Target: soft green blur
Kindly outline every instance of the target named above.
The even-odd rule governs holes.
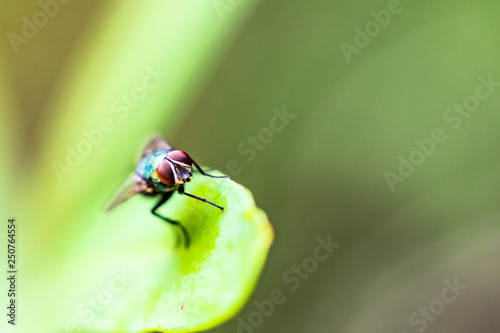
[[[232,174],[234,179],[252,190],[258,205],[266,211],[278,234],[254,296],[238,316],[213,332],[387,332],[417,332],[425,324],[408,321],[412,314],[440,299],[446,279],[468,287],[422,330],[429,332],[493,332],[499,330],[499,204],[500,158],[496,153],[500,137],[500,86],[481,102],[475,111],[462,113],[460,127],[444,119],[448,111],[476,93],[480,77],[500,82],[500,4],[495,1],[403,1],[389,22],[348,63],[340,47],[343,42],[353,45],[357,27],[363,29],[390,1],[239,1],[220,17],[212,1],[169,1],[134,4],[115,1],[69,2],[34,38],[14,52],[7,38],[2,38],[0,84],[2,170],[6,184],[0,193],[5,215],[20,220],[21,292],[20,324],[27,324],[29,314],[56,305],[59,289],[36,276],[57,276],[79,251],[93,242],[87,235],[100,229],[93,221],[113,191],[133,168],[133,158],[144,137],[157,130],[166,136],[170,143],[189,152],[198,162]],[[104,117],[113,117],[114,130],[59,183],[51,163],[65,159],[67,146],[75,147],[84,137],[83,131],[96,128]],[[159,66],[171,75],[122,121],[112,110],[112,102],[142,82],[147,67]],[[426,142],[437,128],[446,136],[392,192],[384,173],[397,173],[401,156],[406,160],[419,149],[415,141]],[[26,2],[3,5],[1,34],[20,33],[22,16],[30,16],[40,9],[38,3]],[[317,238],[328,239],[341,245],[316,267],[307,266],[318,245]],[[296,117],[270,138],[266,137],[277,113],[286,111]],[[275,290],[281,290],[286,300],[274,307],[268,317],[255,304],[267,304]],[[146,216],[153,202],[139,199],[138,203],[122,208],[121,218],[141,208]],[[250,152],[251,138],[260,136],[269,141]],[[46,324],[66,319],[43,314]],[[311,272],[296,272],[304,262]],[[86,285],[75,276],[76,285]]]

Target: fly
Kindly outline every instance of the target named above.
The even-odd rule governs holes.
[[[215,176],[207,173],[184,151],[172,149],[163,138],[158,136],[154,138],[147,144],[142,153],[141,158],[137,166],[134,174],[129,177],[123,189],[107,209],[108,211],[127,200],[136,194],[141,194],[157,196],[161,195],[161,198],[155,206],[151,209],[151,213],[156,216],[169,223],[179,227],[184,236],[186,248],[190,243],[190,238],[188,232],[180,222],[161,215],[157,211],[172,195],[176,191],[181,194],[209,204],[223,211],[226,209],[206,199],[184,192],[184,183],[191,181],[192,171],[193,173],[192,165],[203,175],[214,178],[228,178],[231,176]]]

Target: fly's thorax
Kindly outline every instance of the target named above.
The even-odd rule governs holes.
[[[150,180],[155,184],[162,184],[158,176],[158,167],[161,162],[166,158],[168,151],[159,151],[147,155],[141,159],[136,168],[136,173],[146,180]]]

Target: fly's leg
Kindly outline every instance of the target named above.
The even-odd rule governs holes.
[[[180,186],[178,190],[180,194],[182,194],[190,197],[201,201],[209,204],[218,208],[224,212],[225,210],[225,208],[220,206],[205,199],[188,193],[184,192],[184,186]],[[216,176],[211,176],[214,177]]]
[[[214,178],[230,178],[230,176],[229,175],[219,176],[211,175],[203,171],[203,170],[193,159],[192,161],[194,165],[202,175]]]
[[[151,210],[151,213],[156,216],[167,222],[180,228],[185,240],[185,248],[189,247],[190,243],[190,238],[188,233],[184,226],[179,222],[163,216],[156,212],[171,196],[174,192],[164,192],[161,199]]]

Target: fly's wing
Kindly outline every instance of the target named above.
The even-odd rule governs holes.
[[[158,135],[151,139],[146,145],[142,152],[141,158],[152,152],[164,150],[171,150],[172,148],[165,140],[164,138]]]
[[[136,174],[129,177],[123,186],[119,191],[118,194],[113,201],[108,207],[105,211],[108,211],[127,200],[136,194],[146,191],[148,187],[146,181],[142,178]]]

